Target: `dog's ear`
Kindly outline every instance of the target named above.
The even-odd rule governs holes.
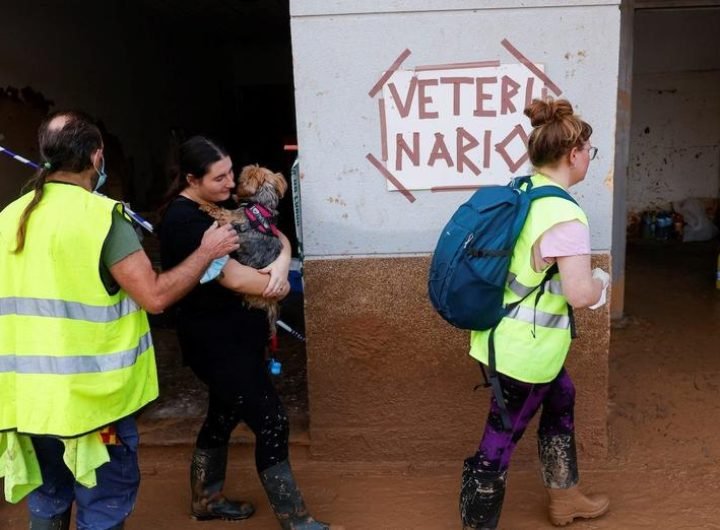
[[[243,167],[238,178],[238,181],[236,191],[238,197],[250,197],[256,194],[258,188],[264,180],[263,175],[263,169],[256,164]]]
[[[267,176],[267,180],[271,183],[277,192],[278,198],[282,198],[285,194],[287,190],[288,186],[287,182],[283,175],[279,173],[271,173]]]

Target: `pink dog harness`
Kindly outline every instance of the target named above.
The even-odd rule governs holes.
[[[271,235],[275,237],[279,237],[279,231],[276,226],[272,221],[273,215],[266,207],[259,203],[250,202],[241,204],[245,211],[250,227],[266,235]]]

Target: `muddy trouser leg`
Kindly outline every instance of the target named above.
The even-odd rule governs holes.
[[[549,385],[545,384],[529,384],[498,374],[507,409],[510,417],[511,429],[507,431],[503,428],[500,411],[494,396],[491,396],[490,408],[482,440],[476,454],[465,461],[460,496],[460,511],[464,528],[479,529],[493,529],[497,527],[504,497],[507,473],[511,456],[522,435],[543,401]]]
[[[245,421],[256,437],[255,455],[256,468],[258,473],[274,465],[287,460],[289,453],[289,421],[284,407],[266,373],[266,386],[257,394],[248,398],[246,405],[247,412]]]
[[[544,485],[549,488],[566,489],[575,486],[579,479],[574,432],[574,416],[575,388],[571,379],[564,368],[557,377],[550,383],[548,391],[543,403],[543,407],[538,430],[538,450]]]
[[[218,392],[212,386],[209,391],[209,401],[207,414],[198,436],[193,454],[190,471],[191,485],[191,516],[197,520],[209,520],[214,519],[237,520],[246,519],[254,513],[254,507],[250,502],[227,499],[223,493],[227,465],[229,440],[232,432],[243,419],[246,396],[242,394],[231,395],[224,392]]]

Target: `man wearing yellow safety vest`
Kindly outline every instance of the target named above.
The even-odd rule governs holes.
[[[538,447],[543,481],[549,496],[549,518],[554,525],[570,524],[574,519],[599,517],[607,511],[610,502],[606,495],[584,495],[578,487],[579,478],[574,435],[575,387],[564,366],[574,329],[572,308],[604,306],[610,276],[600,268],[591,271],[590,236],[586,214],[575,203],[563,198],[547,197],[534,201],[514,248],[504,298],[505,305],[512,308],[492,331],[472,331],[470,355],[485,365],[490,364],[490,351],[494,352],[497,376],[503,393],[499,404],[493,395],[483,437],[475,455],[465,460],[460,493],[460,510],[464,529],[497,529],[505,492],[508,468],[513,451],[534,415],[542,408],[538,431]],[[535,100],[525,111],[533,127],[528,142],[528,154],[536,172],[531,178],[533,187],[558,186],[565,189],[582,181],[598,150],[590,144],[592,127],[575,115],[568,100]]]
[[[52,114],[40,126],[38,136],[43,166],[29,184],[34,188],[0,212],[0,475],[5,477],[5,497],[13,503],[28,494],[31,530],[68,530],[72,503],[77,503],[77,528],[85,530],[120,529],[132,510],[140,481],[136,452],[139,435],[132,415],[158,396],[158,388],[153,346],[146,311],[157,314],[191,290],[212,261],[238,248],[238,239],[231,226],[208,228],[197,251],[173,269],[157,275],[142,248],[131,224],[125,217],[122,204],[94,193],[106,180],[101,132],[88,117],[75,111]]]

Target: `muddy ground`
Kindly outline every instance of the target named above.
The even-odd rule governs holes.
[[[573,524],[578,529],[720,529],[720,340],[720,292],[713,288],[717,243],[685,244],[639,244],[629,246],[625,319],[614,324],[611,343],[609,420],[610,450],[607,460],[581,462],[582,485],[589,491],[605,491],[611,494],[611,511],[601,519]],[[348,529],[428,530],[459,529],[457,506],[460,463],[366,464],[313,462],[307,455],[307,440],[303,433],[302,390],[296,396],[294,419],[296,427],[292,447],[295,468],[310,507],[318,516],[344,525]],[[143,482],[136,511],[125,527],[129,530],[236,529],[260,530],[277,528],[251,465],[251,448],[246,444],[233,445],[228,492],[254,500],[258,510],[254,517],[243,523],[196,523],[188,518],[187,464],[191,449],[188,444],[172,447],[144,446],[141,455]],[[517,461],[511,470],[501,528],[516,530],[551,528],[545,516],[545,495],[533,460]],[[168,426],[161,407],[154,420],[144,420],[145,442],[168,437],[191,440],[195,427],[191,420]],[[0,504],[0,530],[27,529],[25,507]],[[190,374],[172,383],[178,388],[193,384]],[[188,415],[196,414],[196,400],[187,398]],[[521,444],[534,444],[530,432]]]

